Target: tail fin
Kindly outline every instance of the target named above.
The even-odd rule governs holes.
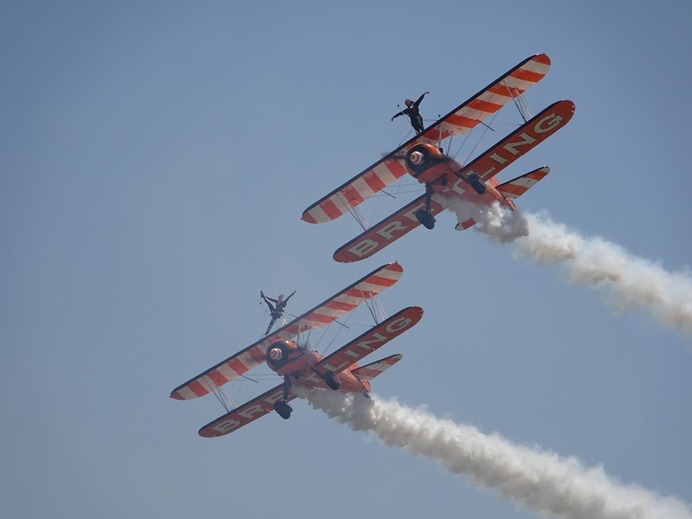
[[[361,380],[371,380],[377,377],[387,369],[402,359],[402,354],[396,354],[353,370],[352,374]]]

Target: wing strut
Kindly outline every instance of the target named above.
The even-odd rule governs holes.
[[[346,202],[349,212],[354,218],[358,223],[364,231],[369,229],[371,225],[362,212],[358,207],[352,206]]]
[[[374,296],[369,299],[365,299],[365,304],[374,320],[375,324],[378,324],[387,318],[387,314],[379,300],[378,296]]]
[[[228,412],[236,407],[235,402],[223,391],[221,387],[214,385],[209,387],[209,391],[214,394],[214,395],[224,408]]]
[[[522,118],[525,124],[528,121],[527,116],[531,119],[532,115],[524,98],[521,92],[515,89],[510,88],[508,85],[503,83],[507,90],[508,94],[512,99],[514,104]]]

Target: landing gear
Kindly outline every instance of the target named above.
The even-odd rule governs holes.
[[[414,214],[417,220],[425,227],[431,231],[434,227],[436,221],[432,213],[431,208],[431,199],[433,192],[432,186],[430,183],[426,183],[425,202],[425,209],[421,209],[417,210]]]
[[[278,401],[273,404],[274,409],[279,415],[282,419],[289,419],[291,415],[293,409],[287,402],[283,401]]]
[[[288,403],[288,395],[291,384],[289,376],[284,376],[283,393],[283,400],[277,401],[272,405],[274,409],[280,417],[286,420],[290,418],[293,409]]]
[[[436,220],[432,214],[424,209],[420,209],[414,213],[417,220],[425,227],[430,230],[434,228]]]
[[[340,383],[339,381],[335,379],[334,374],[333,372],[327,372],[324,377],[325,382],[329,388],[336,391],[340,388]]]
[[[466,180],[473,187],[477,194],[481,195],[485,194],[486,190],[486,186],[480,178],[477,173],[471,173]]]

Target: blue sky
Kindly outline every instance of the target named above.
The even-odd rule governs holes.
[[[692,248],[690,237],[689,91],[692,86],[692,4],[683,0],[668,2],[429,2],[282,3],[186,2],[4,2],[0,10],[0,53],[3,75],[0,103],[0,275],[0,387],[5,395],[2,407],[3,440],[0,446],[0,515],[10,517],[275,516],[283,511],[304,517],[395,516],[537,517],[490,489],[482,489],[430,462],[347,429],[299,401],[289,422],[272,415],[220,440],[201,440],[196,429],[224,412],[212,397],[183,403],[168,398],[170,389],[257,339],[268,323],[258,294],[298,291],[288,310],[301,313],[383,263],[396,260],[405,267],[401,282],[380,297],[389,314],[412,304],[426,309],[421,324],[383,349],[380,356],[403,352],[404,360],[373,383],[375,393],[523,444],[578,458],[587,466],[600,465],[614,478],[692,503],[692,420],[688,396],[692,390],[690,337],[659,324],[644,311],[615,312],[600,291],[570,283],[564,266],[541,266],[475,231],[454,232],[454,215],[442,214],[433,233],[420,229],[365,262],[341,266],[331,259],[332,252],[359,231],[349,218],[313,227],[299,220],[304,208],[399,144],[410,130],[404,118],[389,122],[404,98],[430,91],[420,108],[427,119],[444,114],[524,58],[545,51],[554,63],[548,75],[525,96],[534,113],[558,99],[573,99],[577,111],[569,125],[502,174],[505,180],[547,163],[552,174],[518,202],[523,211],[542,211],[586,237],[599,236],[671,271],[689,271]],[[367,323],[365,311],[352,322]]]

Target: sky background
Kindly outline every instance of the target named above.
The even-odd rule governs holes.
[[[577,109],[571,123],[499,176],[504,181],[546,164],[552,174],[517,202],[523,211],[543,211],[587,237],[599,236],[671,271],[688,270],[691,263],[689,125],[692,118],[692,3],[686,0],[663,2],[491,2],[476,2],[43,2],[5,1],[0,5],[0,243],[0,389],[4,395],[0,416],[0,516],[17,518],[230,517],[375,517],[448,517],[529,518],[537,515],[428,461],[346,428],[297,400],[290,421],[271,415],[225,438],[199,439],[198,428],[225,412],[212,396],[184,403],[168,398],[171,389],[259,338],[268,322],[258,294],[297,291],[287,310],[298,315],[382,264],[399,260],[405,275],[379,299],[390,314],[412,304],[426,309],[422,322],[368,360],[403,352],[404,360],[373,383],[375,393],[528,446],[537,446],[602,467],[614,478],[692,503],[691,339],[659,324],[643,311],[616,313],[598,290],[570,284],[563,266],[541,266],[475,231],[454,232],[455,216],[442,213],[433,232],[420,228],[367,261],[346,265],[334,263],[331,253],[360,230],[349,217],[315,227],[299,220],[302,210],[406,140],[410,127],[404,118],[389,121],[405,98],[430,90],[420,109],[430,124],[528,56],[545,51],[554,63],[548,75],[525,96],[534,114],[557,99],[573,99]],[[337,340],[342,344],[370,320],[363,309]],[[391,212],[409,198],[367,206]],[[231,398],[255,387],[229,387]]]

